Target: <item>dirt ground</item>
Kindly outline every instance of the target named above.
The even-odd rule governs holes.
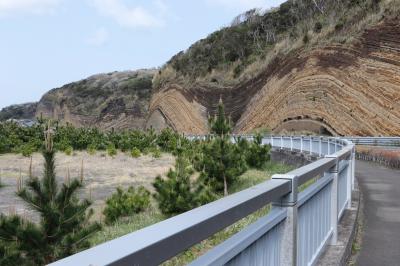
[[[80,197],[92,198],[93,206],[95,210],[95,219],[101,217],[101,212],[104,206],[105,199],[113,193],[118,186],[125,187],[142,185],[152,191],[152,182],[157,175],[164,176],[173,165],[175,160],[173,156],[168,154],[162,154],[161,158],[154,158],[150,156],[142,156],[139,158],[133,158],[121,152],[113,158],[106,156],[105,152],[91,155],[85,152],[74,152],[72,156],[68,156],[63,153],[57,153],[56,158],[56,165],[57,179],[62,183],[65,179],[69,168],[71,178],[78,178],[80,175],[82,160],[83,160],[83,166],[85,187],[80,193]],[[0,189],[0,212],[8,214],[17,212],[30,218],[37,220],[38,216],[27,208],[24,204],[15,194],[17,187],[17,181],[21,173],[22,178],[26,180],[29,172],[30,158],[15,154],[0,155],[0,170],[1,182],[6,186]],[[32,156],[32,174],[41,178],[43,169],[43,159],[41,154],[37,153]]]

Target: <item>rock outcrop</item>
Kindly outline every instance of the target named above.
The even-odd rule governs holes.
[[[277,57],[256,77],[229,87],[203,85],[199,82],[189,85],[179,82],[179,78],[171,79],[154,92],[150,105],[150,115],[153,120],[148,121],[148,126],[152,126],[152,121],[158,119],[163,121],[163,126],[169,126],[178,131],[193,134],[203,134],[208,132],[207,117],[215,112],[220,96],[226,105],[226,112],[232,117],[235,133],[248,133],[261,128],[267,128],[276,133],[283,131],[301,131],[305,130],[334,135],[367,135],[372,136],[387,135],[400,136],[400,14],[392,18],[385,18],[364,30],[350,45],[337,43],[298,49],[293,53]]]

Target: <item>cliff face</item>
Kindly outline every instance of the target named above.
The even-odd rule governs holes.
[[[118,129],[133,128],[140,129],[144,128],[151,93],[153,70],[135,71],[117,72],[95,75],[83,80],[66,85],[60,88],[54,89],[44,95],[37,105],[36,116],[40,116],[47,117],[70,123],[76,126],[93,126],[102,129],[109,129],[113,128]]]
[[[235,126],[234,131],[238,133],[248,133],[261,128],[267,128],[277,133],[284,130],[311,131],[336,135],[400,135],[400,1],[385,1],[391,5],[391,13],[381,6],[368,15],[359,15],[357,23],[348,25],[345,33],[353,32],[349,42],[342,42],[332,38],[322,44],[318,43],[318,35],[303,40],[304,44],[298,46],[287,53],[277,54],[255,77],[238,79],[235,85],[219,85],[218,80],[204,82],[205,78],[196,77],[191,83],[183,81],[189,77],[178,72],[161,82],[153,95],[150,105],[150,119],[147,124],[160,127],[167,126],[186,133],[202,134],[208,132],[207,116],[214,113],[220,97],[226,105],[226,112],[230,115]],[[342,25],[336,24],[331,32],[340,33]],[[169,71],[175,66],[171,63],[161,71]],[[372,21],[368,24],[364,23],[367,19]],[[211,70],[211,77],[216,70]],[[191,48],[186,54],[192,53]],[[323,36],[329,38],[329,33]]]
[[[343,0],[339,1],[325,0],[289,0],[278,8],[265,13],[259,10],[251,10],[237,17],[230,26],[213,33],[208,37],[193,44],[187,51],[178,53],[165,66],[158,70],[117,72],[97,75],[50,91],[44,95],[38,104],[10,108],[0,113],[0,118],[28,118],[41,115],[79,126],[93,126],[103,129],[116,129],[152,127],[158,129],[170,127],[180,132],[195,134],[204,134],[208,132],[208,117],[215,114],[219,99],[223,100],[226,111],[233,123],[235,133],[248,133],[261,129],[267,129],[275,133],[286,131],[312,131],[318,133],[337,135],[400,135],[400,0]]]

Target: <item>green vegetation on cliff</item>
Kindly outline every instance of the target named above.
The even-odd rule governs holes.
[[[183,51],[174,56],[159,72],[154,79],[155,88],[166,82],[205,81],[214,84],[229,85],[256,75],[275,59],[301,49],[317,45],[325,45],[335,43],[352,43],[361,34],[362,30],[386,16],[399,13],[399,0],[384,1],[378,0],[346,0],[342,1],[320,0],[301,0],[295,1],[289,0],[279,7],[265,12],[257,9],[250,10],[235,18],[231,25],[213,33],[192,45],[187,51]]]

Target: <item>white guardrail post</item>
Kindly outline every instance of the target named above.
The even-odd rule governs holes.
[[[292,152],[294,147],[293,144],[293,136],[290,136],[290,148]]]
[[[329,173],[333,175],[332,187],[331,194],[331,226],[332,230],[331,245],[336,245],[337,243],[338,231],[338,216],[339,212],[338,205],[338,179],[339,161],[337,156],[335,155],[326,155],[325,158],[336,158],[336,160],[335,164],[329,171]]]
[[[353,153],[354,149],[354,145],[352,144],[351,152],[350,156],[348,158],[347,177],[347,185],[346,183],[347,191],[347,209],[349,209],[351,208],[352,200],[353,180],[353,175],[354,157]]]
[[[352,163],[351,174],[351,185],[353,191],[355,188],[355,162],[356,162],[355,158],[356,152],[356,148],[354,144],[353,145],[353,146],[351,158]]]
[[[335,145],[335,153],[338,151],[337,146],[338,139],[336,138],[334,139]]]
[[[309,138],[309,154],[311,155],[312,154],[312,150],[313,138],[311,135]]]
[[[297,266],[297,239],[298,215],[297,196],[298,192],[297,183],[297,177],[292,175],[283,175],[277,174],[272,176],[272,179],[282,179],[291,181],[292,191],[291,193],[283,197],[278,201],[273,203],[273,207],[286,208],[287,210],[287,216],[284,223],[283,228],[283,234],[281,239],[280,258],[280,266]]]
[[[327,148],[327,154],[331,154],[330,143],[330,139],[328,136],[327,142],[327,146],[328,150]]]
[[[319,155],[321,158],[322,154],[322,141],[323,137],[321,135],[319,138]]]
[[[300,141],[300,152],[303,152],[303,136],[299,137],[301,138]]]

